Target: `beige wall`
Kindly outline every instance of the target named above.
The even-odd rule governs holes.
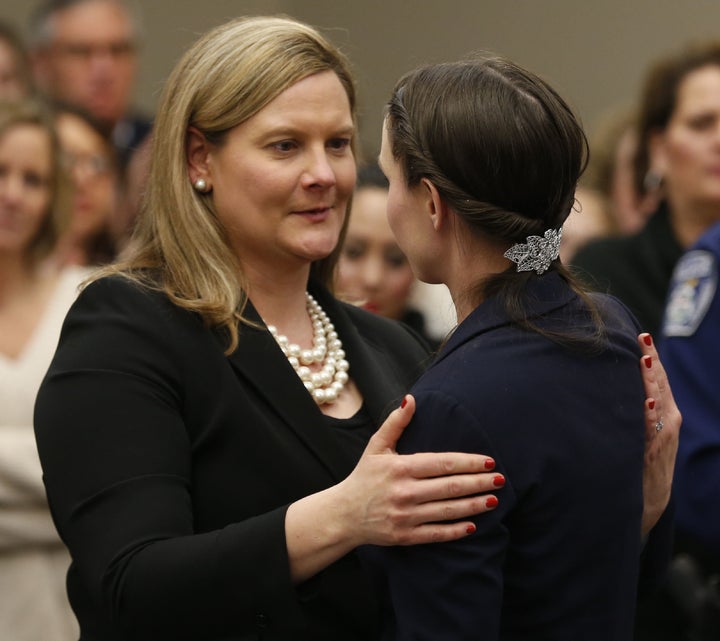
[[[693,38],[720,37],[720,2],[713,0],[549,0],[346,0],[144,0],[139,3],[146,35],[137,95],[137,104],[152,111],[163,81],[179,54],[204,30],[236,15],[283,12],[317,25],[349,54],[357,73],[361,104],[361,128],[363,147],[370,153],[375,153],[379,139],[382,107],[398,75],[422,62],[455,59],[473,50],[486,49],[507,55],[549,79],[574,106],[590,131],[605,113],[632,100],[647,63],[657,56]],[[23,29],[36,0],[0,0],[0,17]]]

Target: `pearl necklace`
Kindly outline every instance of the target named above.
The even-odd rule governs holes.
[[[278,344],[299,377],[318,405],[335,402],[348,380],[349,363],[345,358],[345,353],[334,327],[327,315],[313,296],[306,292],[306,305],[313,327],[313,349],[303,349],[298,345],[290,342],[286,336],[279,335],[275,326],[269,324],[268,329]],[[319,371],[314,371],[308,366],[319,363],[322,367]]]

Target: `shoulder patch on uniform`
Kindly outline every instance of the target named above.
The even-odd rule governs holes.
[[[672,277],[662,330],[664,336],[691,336],[695,332],[705,316],[717,290],[718,272],[717,261],[713,253],[703,250],[693,250],[684,255],[676,266]]]

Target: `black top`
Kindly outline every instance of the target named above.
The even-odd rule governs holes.
[[[335,437],[349,442],[345,445],[353,451],[362,452],[369,439],[377,428],[377,426],[363,404],[360,409],[352,417],[346,418],[338,418],[326,415],[324,418],[328,426],[335,431]]]
[[[298,588],[290,580],[284,524],[288,504],[339,482],[353,469],[371,430],[354,439],[341,429],[335,429],[317,407],[267,329],[242,326],[237,351],[225,356],[226,338],[206,328],[199,317],[172,304],[163,294],[144,289],[116,276],[93,283],[82,293],[68,314],[55,358],[37,398],[35,426],[47,493],[55,523],[74,560],[68,576],[69,597],[80,622],[82,641],[148,640],[199,641],[248,639],[325,641],[374,639],[378,625],[376,597],[355,553],[349,554]],[[399,324],[335,300],[322,288],[310,289],[332,320],[347,352],[351,376],[362,393],[369,426],[377,426],[398,403],[425,364],[426,352],[414,334]],[[247,312],[262,323],[251,307]]]
[[[572,262],[576,272],[593,289],[613,294],[626,304],[636,316],[643,331],[658,334],[672,272],[683,251],[672,230],[667,207],[663,204],[640,232],[632,236],[607,238],[590,242],[577,253]]]

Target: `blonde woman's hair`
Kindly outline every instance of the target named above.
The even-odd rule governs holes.
[[[348,62],[341,52],[310,26],[285,17],[252,17],[233,20],[208,32],[183,56],[166,83],[154,126],[149,177],[136,229],[129,245],[131,249],[121,261],[99,272],[98,276],[117,273],[165,293],[176,305],[199,314],[208,326],[224,328],[229,336],[228,353],[237,346],[239,321],[248,322],[242,315],[247,299],[247,282],[215,212],[210,194],[200,194],[192,187],[188,173],[186,146],[188,126],[197,127],[213,145],[222,145],[229,130],[250,118],[290,86],[311,75],[329,70],[336,73],[348,96],[352,114],[355,121],[355,89]],[[327,258],[312,263],[311,274],[329,287],[347,224],[346,216],[338,246]]]
[[[56,249],[59,238],[68,227],[70,217],[71,197],[71,186],[69,178],[63,166],[63,156],[51,113],[44,103],[34,99],[25,99],[20,101],[0,102],[0,138],[4,137],[8,131],[19,126],[29,126],[38,128],[46,134],[50,144],[51,166],[49,206],[40,228],[24,252],[29,265],[35,266],[50,255]]]

